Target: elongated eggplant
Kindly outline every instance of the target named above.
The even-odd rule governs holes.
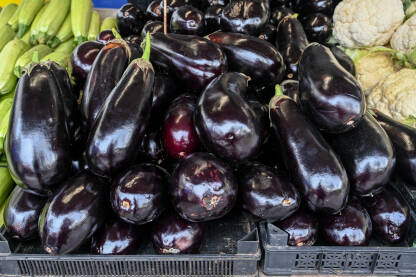
[[[198,94],[214,79],[226,71],[227,66],[226,57],[219,46],[206,39],[195,36],[172,34],[165,35],[161,33],[156,33],[152,35],[152,55],[151,60],[154,64],[171,73],[193,92]]]
[[[380,124],[387,133],[392,143],[395,150],[397,164],[396,169],[401,174],[399,175],[409,183],[416,186],[416,129],[409,126],[401,123],[391,118],[377,110],[373,109],[372,108],[371,113]]]
[[[10,197],[5,207],[4,214],[4,224],[8,233],[17,238],[22,240],[29,239],[38,234],[38,220],[42,210],[48,198],[36,195],[25,191],[17,185],[12,192]]]
[[[123,37],[125,37],[134,34],[140,34],[141,30],[143,27],[145,21],[144,14],[137,6],[131,3],[127,3],[120,8],[117,13],[116,17],[118,30]]]
[[[329,39],[332,34],[332,24],[331,17],[321,13],[315,13],[309,15],[302,19],[302,23],[306,34],[310,42],[314,42],[325,43]]]
[[[356,72],[355,69],[355,65],[351,58],[347,55],[341,49],[336,46],[332,46],[330,49],[332,53],[340,64],[352,75],[355,76]]]
[[[239,186],[242,203],[243,208],[247,210],[254,215],[266,220],[277,221],[282,220],[292,215],[300,206],[300,198],[299,194],[293,185],[286,176],[280,175],[271,168],[267,166],[257,163],[248,163],[241,167],[238,172],[239,180]]]
[[[174,207],[181,217],[192,222],[197,222],[208,221],[220,218],[227,214],[233,207],[237,198],[238,185],[232,169],[224,162],[211,154],[198,152],[190,155],[180,162],[179,166],[175,170],[173,174],[173,181],[170,187],[170,191],[171,201]]]
[[[308,120],[306,116],[302,113],[294,100],[278,91],[275,97],[271,99],[269,106],[271,122],[280,143],[284,152],[286,167],[291,175],[292,181],[296,184],[308,206],[313,211],[334,214],[342,210],[345,206],[348,200],[349,186],[348,178],[345,170],[338,158],[319,132]]]
[[[146,23],[143,27],[141,34],[141,37],[143,40],[148,32],[152,35],[155,33],[159,32],[162,33],[163,31],[163,22],[159,21],[154,21],[150,20],[146,22]]]
[[[86,153],[89,169],[99,175],[109,177],[116,173],[136,160],[140,144],[147,126],[152,104],[152,92],[154,81],[154,71],[153,67],[149,61],[150,49],[150,36],[148,36],[145,53],[142,58],[134,60],[127,68],[118,84],[111,92],[105,102],[92,128],[87,142]]]
[[[222,75],[213,81],[204,91],[199,98],[198,105],[194,113],[194,120],[197,132],[201,141],[205,147],[219,157],[233,161],[241,161],[255,156],[259,151],[262,144],[261,127],[261,123],[256,115],[243,97],[247,88],[247,81],[245,77],[238,73],[230,72]]]
[[[152,105],[151,120],[152,124],[159,126],[161,125],[165,115],[165,112],[171,103],[175,98],[178,94],[178,87],[175,83],[174,79],[173,79],[168,75],[160,74],[156,74],[154,80],[153,92]]]
[[[318,230],[319,226],[317,217],[306,209],[305,208],[301,208],[291,216],[275,224],[278,226],[278,227],[289,234],[288,245],[293,246],[312,246],[316,243],[318,235]]]
[[[203,35],[205,32],[205,26],[204,15],[201,11],[196,8],[189,5],[185,5],[176,9],[172,14],[170,24],[170,28],[171,32],[180,34],[193,35]]]
[[[62,97],[61,88],[64,87],[63,80],[56,79],[48,63],[33,65],[28,72],[21,77],[18,84],[10,117],[10,123],[5,142],[5,151],[10,172],[15,183],[28,190],[42,194],[50,194],[57,185],[69,177],[71,173],[72,153],[71,147],[72,139],[68,130],[68,121],[66,111],[65,101]]]
[[[102,48],[103,48],[104,44],[98,42],[92,41],[87,41],[77,46],[72,53],[71,58],[72,71],[72,75],[74,78],[78,88],[83,88],[89,72],[95,59]]]
[[[222,12],[224,7],[221,5],[213,5],[208,7],[205,11],[204,17],[205,21],[206,28],[208,33],[211,33],[220,29],[221,27],[220,23],[221,17]]]
[[[92,235],[102,224],[106,216],[106,211],[107,193],[108,185],[105,180],[86,172],[82,172],[72,178],[67,180],[53,197],[48,201],[43,210],[39,219],[39,232],[44,250],[48,253],[56,255],[66,254],[76,249],[92,236]]]
[[[98,115],[99,112],[106,99],[112,90],[116,85],[120,79],[128,64],[130,59],[130,48],[126,42],[118,40],[113,40],[105,45],[100,51],[95,60],[91,68],[86,81],[81,104],[81,111],[89,127],[91,128]]]
[[[252,85],[258,87],[273,85],[281,81],[284,73],[284,61],[281,55],[273,45],[265,41],[258,38],[249,36],[243,34],[231,33],[217,32],[207,36],[211,41],[219,44],[224,51],[227,57],[229,70],[244,73],[250,77]]]
[[[300,62],[299,69],[299,74],[300,92],[302,108],[314,124],[322,131],[330,133],[343,133],[357,126],[361,120],[366,110],[366,103],[360,86],[356,79],[340,65],[334,56],[328,48],[317,43],[312,43],[305,49]]]
[[[274,43],[276,38],[277,30],[277,29],[274,25],[268,24],[267,23],[257,37],[270,43]]]
[[[298,104],[300,104],[299,89],[299,82],[294,80],[286,80],[280,84],[280,86],[284,95],[286,95],[290,97]]]
[[[279,7],[279,8],[274,9],[270,16],[269,23],[277,27],[281,21],[281,20],[287,16],[293,15],[294,13],[291,9],[283,7]]]
[[[269,132],[270,126],[268,111],[268,105],[263,104],[259,101],[255,100],[248,100],[248,103],[257,118],[257,122],[259,122],[260,131],[261,135],[261,140],[263,144],[269,139],[270,131]]]
[[[394,151],[390,139],[383,129],[371,115],[367,113],[359,125],[352,130],[342,134],[329,136],[329,141],[332,147],[340,158],[347,172],[351,187],[355,193],[361,196],[371,195],[381,191],[388,182],[393,171],[395,163]]]

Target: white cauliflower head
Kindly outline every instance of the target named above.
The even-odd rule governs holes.
[[[411,16],[406,22],[397,29],[393,35],[390,42],[392,48],[407,54],[411,54],[412,50],[416,48],[416,15]]]
[[[377,46],[381,46],[387,44],[394,32],[401,24],[405,16],[403,8],[403,4],[401,0],[343,0],[336,8],[333,17],[334,26],[333,35],[335,40],[339,42],[342,46],[350,48],[356,48]]]

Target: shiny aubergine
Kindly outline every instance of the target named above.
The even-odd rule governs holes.
[[[175,209],[183,219],[193,222],[199,222],[208,221],[220,218],[227,214],[235,205],[237,197],[238,184],[233,171],[226,163],[211,154],[198,152],[190,155],[180,162],[179,166],[175,170],[173,174],[173,181],[170,187],[170,199]]]
[[[87,172],[82,172],[66,181],[52,198],[45,205],[39,219],[39,232],[43,248],[47,253],[55,255],[60,255],[68,253],[75,250],[91,237],[104,221],[107,209],[107,192],[109,184],[105,180]]]
[[[387,133],[393,145],[395,151],[397,164],[396,169],[400,174],[403,179],[410,184],[416,186],[416,129],[409,126],[401,123],[391,118],[377,110],[371,110],[371,113]]]
[[[97,37],[97,41],[103,44],[104,44],[114,39],[116,39],[112,30],[102,30]]]
[[[118,30],[123,37],[125,37],[134,34],[140,34],[144,24],[145,20],[145,16],[143,12],[135,5],[131,3],[127,3],[120,8],[117,13],[116,17]]]
[[[395,165],[395,160],[393,147],[387,134],[383,129],[371,115],[367,113],[357,127],[345,133],[336,135],[328,136],[328,140],[336,153],[340,158],[347,172],[352,190],[357,194],[361,196],[373,195],[382,190],[389,181]]]
[[[332,46],[330,49],[332,53],[344,69],[348,71],[351,75],[355,76],[356,72],[355,67],[355,65],[351,58],[347,55],[340,48],[336,46]]]
[[[124,221],[128,223],[139,225],[145,224],[154,221],[165,210],[170,179],[169,174],[162,168],[158,166],[150,164],[140,164],[131,166],[114,178],[110,193],[110,202],[115,213]]]
[[[141,35],[131,35],[125,38],[125,39],[130,46],[133,45],[134,45],[138,48],[139,48],[142,42],[142,38]]]
[[[273,221],[280,221],[290,216],[299,209],[301,200],[299,194],[293,185],[286,176],[280,174],[268,166],[257,163],[249,163],[240,167],[238,171],[239,185],[239,194],[241,195],[242,207],[254,215],[263,219]]]
[[[282,19],[279,24],[277,30],[276,45],[284,60],[286,65],[286,77],[290,79],[296,79],[298,75],[298,69],[300,60],[303,52],[309,44],[308,40],[302,25],[298,19],[293,15],[289,15]]]
[[[141,11],[145,11],[148,5],[150,4],[151,0],[128,0],[128,2],[133,4],[138,7]]]
[[[276,38],[277,30],[277,29],[274,25],[268,24],[266,24],[258,36],[260,39],[267,41],[270,43],[274,43]]]
[[[149,34],[152,35],[155,33],[163,33],[163,22],[159,21],[156,21],[150,20],[148,21],[147,21],[142,30],[141,35],[142,40],[144,39],[147,33],[151,33]]]
[[[242,34],[233,33],[215,32],[215,33],[208,35],[207,38],[219,45],[223,50],[227,57],[228,65],[229,70],[243,73],[251,78],[250,85],[257,87],[262,87],[276,84],[281,81],[284,73],[284,61],[281,55],[273,45],[256,37],[253,37]]]
[[[269,106],[271,123],[281,145],[284,157],[284,161],[291,176],[292,181],[298,188],[309,208],[315,212],[322,212],[328,214],[334,214],[342,210],[347,203],[349,191],[349,184],[347,174],[339,159],[317,129],[309,122],[307,117],[301,112],[299,107],[294,100],[287,96],[277,93],[275,97],[271,99]]]
[[[220,6],[224,6],[228,4],[231,1],[227,0],[202,0],[205,1],[209,6],[213,6],[217,5]]]
[[[250,35],[257,35],[269,19],[270,15],[270,10],[268,0],[231,0],[230,3],[225,6],[221,15],[220,23],[223,31],[227,32],[242,33]]]
[[[311,43],[304,51],[299,66],[299,87],[302,109],[311,121],[322,131],[330,133],[342,133],[352,129],[358,125],[364,115],[366,108],[365,98],[359,84],[355,78],[340,65],[330,50],[326,47],[317,43]]]
[[[335,8],[335,0],[295,0],[295,9],[303,15],[314,13],[321,13],[325,14],[331,17]]]
[[[189,5],[185,5],[174,10],[171,17],[170,24],[170,31],[174,33],[189,35],[197,35],[202,36],[205,32],[205,26],[204,15],[201,11],[194,7]]]
[[[119,81],[128,65],[131,56],[130,49],[127,43],[121,40],[114,40],[109,42],[101,49],[94,62],[87,77],[81,103],[81,111],[86,121],[89,128],[91,128],[97,117],[100,110],[110,93]]]
[[[168,75],[160,74],[156,74],[154,80],[153,93],[152,104],[151,119],[152,125],[161,126],[163,118],[164,118],[165,112],[171,103],[179,93],[178,92],[178,88],[173,79]]]
[[[59,72],[54,72],[51,61],[46,63],[33,65],[26,74],[21,77],[17,86],[10,118],[10,125],[6,136],[4,148],[8,163],[9,170],[15,183],[24,188],[40,194],[50,194],[58,185],[69,177],[72,171],[72,164],[73,152],[70,147],[74,142],[69,129],[70,119],[66,116],[70,108],[66,102],[71,97],[65,93],[69,93],[73,96],[71,91],[66,91],[66,80],[62,79]]]
[[[320,235],[325,241],[331,245],[338,246],[364,246],[368,245],[372,232],[372,224],[370,216],[365,208],[363,208],[358,199],[352,199],[339,214],[322,216],[320,222]]]
[[[141,241],[141,235],[139,230],[137,226],[130,224],[124,222],[117,219],[110,219],[93,235],[92,239],[91,248],[93,253],[100,255],[123,255],[134,254],[138,249],[140,245]]]
[[[87,41],[77,46],[72,53],[71,57],[72,75],[76,84],[78,88],[83,88],[89,72],[95,59],[100,51],[104,46],[104,44],[98,42],[92,41]]]
[[[208,7],[205,11],[204,17],[206,29],[207,33],[211,33],[221,29],[220,21],[222,12],[224,7],[221,5],[213,5]]]
[[[294,14],[294,13],[291,9],[283,7],[279,7],[279,8],[273,10],[273,11],[270,16],[269,23],[270,24],[277,27],[281,21],[281,20],[287,16],[290,16]]]
[[[36,195],[25,191],[17,185],[12,192],[3,212],[4,224],[8,233],[12,236],[21,240],[30,239],[38,234],[38,220],[42,210],[48,199],[49,198]]]
[[[319,226],[317,217],[313,213],[309,212],[306,208],[301,208],[291,216],[279,222],[275,223],[278,227],[284,231],[289,234],[288,243],[289,246],[299,246],[297,247],[306,246],[312,246],[316,243],[318,236],[318,231]]]
[[[288,96],[294,100],[297,104],[300,104],[299,89],[299,82],[294,80],[285,80],[280,84],[280,88],[282,89],[283,94]]]
[[[161,135],[161,130],[147,130],[146,134],[145,134],[140,146],[140,152],[137,161],[141,161],[146,160],[156,164],[161,165],[167,158],[167,154],[163,146]]]
[[[163,7],[160,5],[164,4],[162,0],[153,0],[148,6],[145,13],[147,18],[151,20],[158,20],[163,21]]]
[[[248,104],[251,108],[257,118],[257,120],[259,123],[260,130],[262,143],[264,144],[269,139],[270,131],[269,133],[270,127],[269,117],[268,110],[268,105],[263,104],[259,101],[255,100],[248,100]]]
[[[198,94],[214,79],[226,71],[227,67],[227,63],[226,56],[218,45],[204,38],[189,35],[171,34],[165,35],[162,33],[156,33],[152,35],[151,49],[152,53],[151,59],[152,63],[164,70],[168,71],[179,80],[183,82],[183,85],[188,88],[192,92]]]
[[[171,15],[176,9],[186,5],[196,4],[197,1],[195,0],[166,0],[167,12],[168,17],[172,16]],[[164,1],[161,1],[160,3],[160,7],[163,14],[164,5]]]
[[[283,7],[291,5],[292,0],[270,0],[269,3],[270,1],[270,5],[272,8],[279,7]]]
[[[165,215],[154,224],[151,233],[151,238],[155,251],[159,254],[192,254],[199,253],[204,237],[205,232],[202,223],[186,221],[173,212],[168,213],[170,214]]]
[[[302,24],[305,32],[310,42],[314,42],[325,43],[329,39],[332,34],[332,24],[331,17],[321,13],[315,13],[307,16],[302,20]]]
[[[197,107],[194,113],[194,119],[196,130],[201,141],[208,150],[221,158],[232,161],[242,161],[254,157],[259,151],[262,144],[261,123],[256,115],[244,98],[247,87],[247,79],[239,73],[231,72],[222,75],[213,81],[204,91],[199,98]]]

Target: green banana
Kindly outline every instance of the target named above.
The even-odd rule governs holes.
[[[8,22],[9,26],[10,25],[14,31],[17,31],[18,27],[18,20],[19,14],[23,6],[19,4],[16,10],[11,17]]]
[[[65,20],[60,29],[56,35],[53,39],[49,40],[47,44],[51,47],[54,48],[56,47],[63,42],[67,41],[69,38],[73,37],[71,21],[71,14],[68,14]]]
[[[89,28],[88,33],[88,40],[96,40],[99,33],[100,25],[100,16],[98,12],[97,11],[93,11],[92,14]]]
[[[18,6],[12,2],[4,7],[0,13],[0,26],[7,24],[10,19],[16,11]]]
[[[51,0],[43,14],[39,20],[38,25],[38,31],[39,31],[38,35],[37,40],[39,44],[44,44],[55,36],[59,30],[65,19],[68,13],[70,6],[70,0]]]
[[[44,0],[23,0],[21,4],[20,4],[22,7],[18,15],[18,28],[17,35],[19,38],[23,37],[27,30],[29,29],[32,22],[39,11],[42,7],[44,2]]]
[[[12,29],[8,24],[7,24],[0,26],[0,51],[2,50],[5,45],[15,37],[15,33]]]
[[[33,47],[27,51],[21,56],[20,56],[15,65],[14,70],[14,74],[19,78],[27,71],[32,61],[34,53],[37,52],[38,54],[39,59],[40,59],[49,54],[53,51],[51,48],[45,45],[38,45]]]
[[[104,31],[105,30],[112,30],[113,28],[117,29],[117,23],[116,18],[112,17],[108,17],[103,20],[103,21],[100,28],[100,32]]]
[[[92,10],[93,4],[91,0],[72,0],[71,5],[72,27],[73,32],[75,41],[77,45],[87,40],[90,22],[91,20]]]
[[[36,45],[37,43],[37,38],[39,31],[39,22],[47,7],[49,2],[46,2],[40,10],[33,21],[29,31],[30,33],[30,42],[32,45]]]
[[[2,154],[4,150],[3,147],[4,142],[8,128],[9,124],[10,115],[13,104],[14,99],[9,97],[4,99],[0,102],[0,154]]]

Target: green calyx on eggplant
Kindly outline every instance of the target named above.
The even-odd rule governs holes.
[[[296,185],[308,206],[312,211],[321,212],[328,214],[334,214],[342,210],[346,205],[350,188],[346,171],[345,170],[339,159],[320,133],[302,112],[294,100],[287,96],[283,95],[279,86],[277,90],[276,96],[271,99],[269,106],[269,113],[272,126],[281,145],[284,157],[284,161],[291,177],[292,182]]]
[[[236,161],[242,161],[254,157],[260,150],[262,143],[261,122],[244,98],[247,87],[247,80],[243,75],[234,72],[230,72],[222,75],[213,81],[204,91],[199,98],[197,107],[194,113],[194,119],[196,130],[201,141],[205,147],[219,157],[227,160]]]
[[[340,65],[330,50],[330,49],[317,43],[311,43],[304,51],[299,66],[299,86],[302,108],[314,124],[322,131],[330,133],[342,133],[352,129],[358,125],[362,118],[366,110],[366,104],[364,95],[358,82],[354,77]]]
[[[145,17],[144,12],[135,5],[131,3],[127,3],[118,10],[116,18],[117,22],[117,26],[120,33],[123,37],[126,37],[133,34],[140,34],[143,27],[145,21]]]
[[[194,7],[189,5],[185,5],[174,10],[171,17],[170,24],[170,31],[174,33],[189,35],[197,35],[201,36],[201,35],[205,34],[205,24],[204,15],[201,11]]]

